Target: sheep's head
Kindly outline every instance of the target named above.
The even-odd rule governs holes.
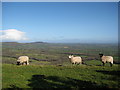
[[[100,57],[102,57],[104,55],[101,53],[99,53]]]
[[[18,60],[17,63],[17,65],[20,65],[21,64]]]
[[[21,65],[21,60],[19,58],[17,61],[17,65]]]
[[[74,55],[69,55],[69,58],[72,58],[73,56]]]

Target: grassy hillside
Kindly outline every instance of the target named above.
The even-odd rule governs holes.
[[[5,42],[7,43],[2,43],[2,61],[3,65],[2,66],[3,84],[3,88],[73,88],[77,89],[82,88],[120,88],[120,86],[118,83],[120,80],[119,76],[120,72],[118,68],[120,61],[118,54],[118,46],[114,44],[61,44],[41,43],[18,43],[14,42],[10,43],[11,42]],[[113,67],[110,67],[109,63],[108,63],[103,67],[99,57],[99,52],[101,52],[105,54],[106,55],[112,55],[114,58],[114,63]],[[17,66],[16,63],[17,58],[22,55],[26,55],[30,57],[30,65],[28,66]],[[83,59],[84,64],[82,65],[73,65],[69,62],[68,55],[72,54],[76,56],[81,56]]]
[[[84,88],[120,88],[120,85],[117,83],[120,81],[120,77],[118,77],[120,74],[120,70],[119,72],[118,67],[119,66],[115,65],[112,67],[105,66],[105,67],[98,66],[94,66],[78,65],[73,66],[69,65],[67,66],[45,65],[35,65],[23,66],[19,66],[8,64],[3,64],[3,74],[2,72],[3,78],[3,88],[77,88],[75,89]]]

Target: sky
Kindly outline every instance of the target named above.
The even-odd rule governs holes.
[[[7,41],[28,42],[35,42],[40,41],[44,42],[63,43],[116,43],[118,40],[118,3],[116,2],[3,2],[2,5],[2,28],[0,31],[0,37],[3,41]]]

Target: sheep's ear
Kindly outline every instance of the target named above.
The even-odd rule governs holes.
[[[99,55],[103,54],[101,53],[103,52],[99,52]]]
[[[101,54],[98,55],[103,56],[102,52]]]
[[[98,53],[101,54],[101,52]]]

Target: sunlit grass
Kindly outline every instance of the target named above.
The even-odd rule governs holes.
[[[88,83],[96,87],[101,87],[114,88],[118,88],[118,80],[120,80],[120,78],[116,76],[118,70],[118,66],[116,65],[111,68],[112,67],[104,66],[106,67],[98,66],[93,66],[79,65],[73,66],[69,65],[65,66],[45,65],[38,65],[20,66],[8,64],[3,64],[3,88],[11,88],[14,86],[21,88],[34,88],[34,85],[37,84],[41,83],[42,84],[42,86],[36,86],[39,88],[44,87],[42,88],[46,88],[42,83],[47,84],[48,84],[49,88],[53,87],[49,85],[52,85],[57,88],[62,87],[62,86],[71,88],[75,88],[77,87],[67,82],[70,81],[75,84],[75,82],[78,88],[80,84],[81,88],[82,86],[86,86],[88,85],[83,85],[80,81],[86,84]],[[39,82],[38,83],[40,77],[41,81]],[[43,75],[46,78],[42,78]],[[38,77],[34,77],[34,76],[38,76]],[[38,80],[36,79],[38,78]],[[35,79],[37,80],[34,80]],[[92,86],[91,87],[92,89]]]

